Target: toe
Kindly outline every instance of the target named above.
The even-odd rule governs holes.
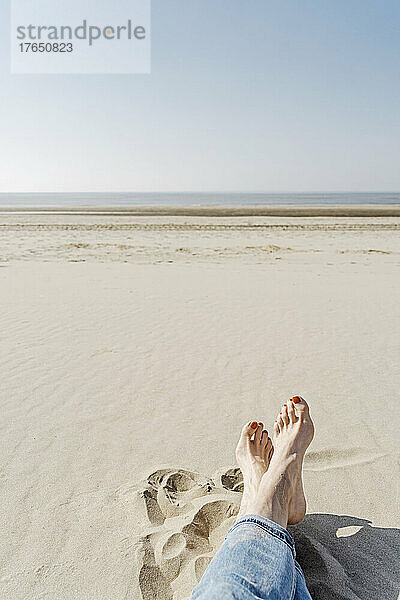
[[[274,432],[275,436],[278,436],[280,432],[280,428],[278,423],[277,420],[275,420],[274,425]]]
[[[262,432],[260,444],[262,449],[265,450],[269,438],[268,437],[268,432],[265,430],[262,431]]]
[[[282,407],[282,412],[281,410],[282,418],[283,422],[286,427],[289,423],[288,413],[288,409],[286,404],[285,403]]]
[[[291,399],[295,405],[295,409],[297,414],[308,414],[309,410],[309,408],[307,402],[300,396],[295,396]]]
[[[254,437],[254,441],[257,446],[260,445],[261,441],[262,434],[263,430],[263,423],[259,422],[258,425],[257,429],[256,429]]]
[[[272,442],[273,441],[269,438],[266,450],[266,452],[268,463],[271,460],[274,450]]]
[[[284,429],[284,423],[282,418],[282,414],[280,413],[277,418],[277,421],[281,431]]]
[[[296,422],[296,415],[293,402],[292,400],[287,401],[288,413],[289,422],[292,424]]]
[[[240,440],[243,441],[250,441],[250,438],[254,435],[255,431],[258,427],[258,423],[255,421],[247,423],[243,428],[242,428]]]
[[[267,439],[265,449],[265,454],[267,459],[269,459],[270,450],[271,450],[272,443],[271,439],[267,436]]]

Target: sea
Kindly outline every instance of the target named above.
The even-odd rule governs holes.
[[[350,192],[332,193],[328,192],[312,193],[276,193],[178,192],[155,193],[147,192],[137,193],[133,192],[121,193],[89,192],[91,193],[0,193],[0,209],[25,208],[44,208],[105,207],[154,206],[158,207],[179,206],[191,207],[202,206],[316,206],[353,206],[376,205],[400,205],[400,192]]]

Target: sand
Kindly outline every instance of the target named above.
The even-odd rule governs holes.
[[[0,220],[0,312],[1,542],[0,598],[7,600],[186,600],[238,513],[242,487],[241,475],[235,465],[234,448],[243,421],[262,419],[269,430],[283,400],[300,393],[309,401],[317,432],[306,459],[304,473],[309,515],[291,531],[314,600],[397,600],[400,587],[399,472],[398,468],[400,344],[400,217],[312,216],[158,216],[1,213]]]

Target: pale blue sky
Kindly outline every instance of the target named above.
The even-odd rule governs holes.
[[[396,0],[152,0],[152,74],[146,75],[9,75],[9,8],[0,3],[0,191],[299,191],[400,191],[400,2]]]

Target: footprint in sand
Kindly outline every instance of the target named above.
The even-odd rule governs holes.
[[[138,577],[138,592],[143,600],[172,600],[189,597],[191,591],[201,577],[235,519],[238,512],[243,484],[242,476],[238,467],[216,473],[211,479],[190,471],[167,469],[157,471],[149,476],[140,486],[121,488],[117,491],[118,501],[134,501],[135,507],[141,513],[145,527],[142,535],[137,542],[138,561],[140,566]]]
[[[124,544],[136,552],[136,560],[132,561],[133,572],[126,597],[142,600],[189,600],[192,591],[220,546],[228,530],[235,520],[240,504],[243,480],[239,467],[216,472],[211,478],[182,469],[165,469],[156,471],[138,485],[121,486],[112,497],[134,515],[143,526],[142,535],[133,540],[126,538]],[[370,591],[370,600],[392,599],[392,593],[397,584],[394,565],[398,565],[399,530],[373,528],[368,521],[349,516],[326,514],[308,514],[300,524],[289,529],[295,538],[298,558],[304,570],[312,597],[316,600],[357,600],[363,598],[364,587]],[[333,449],[311,452],[306,457],[306,469],[317,471],[367,462],[374,459],[370,453],[358,447],[347,451]],[[388,591],[383,597],[378,583],[383,578]]]

